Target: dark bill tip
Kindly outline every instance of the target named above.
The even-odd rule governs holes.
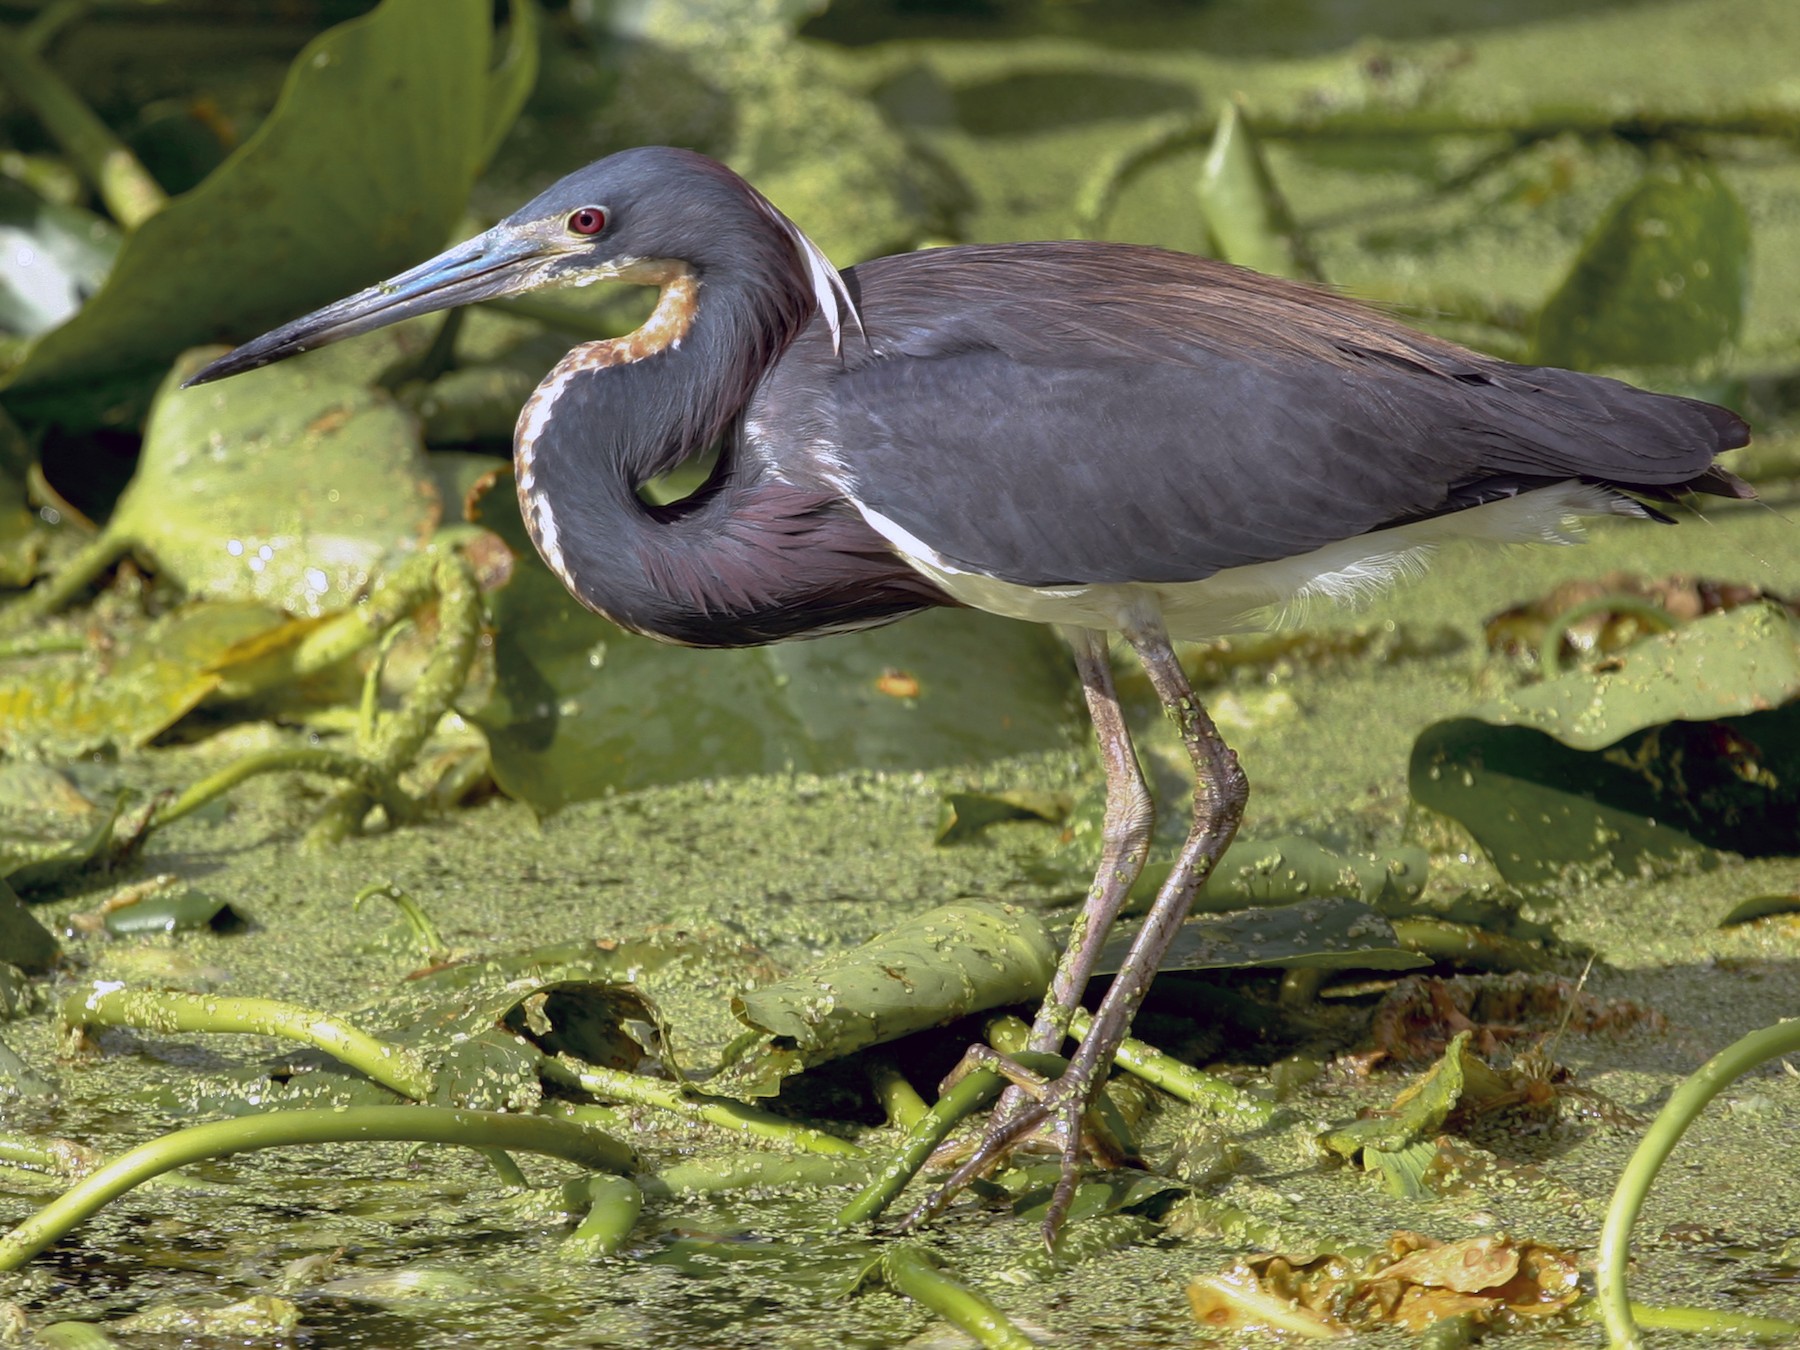
[[[181,384],[188,389],[267,365],[416,316],[529,290],[537,281],[541,252],[533,242],[500,226],[449,250],[408,271],[259,336],[211,362]]]

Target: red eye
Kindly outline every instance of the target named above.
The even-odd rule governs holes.
[[[605,228],[607,221],[607,214],[601,207],[582,207],[571,214],[567,222],[568,228],[575,233],[589,236],[598,234]]]

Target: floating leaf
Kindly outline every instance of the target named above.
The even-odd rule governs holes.
[[[1076,728],[1069,658],[1048,630],[968,610],[936,610],[872,632],[742,650],[685,650],[628,634],[578,605],[523,541],[513,504],[483,497],[481,522],[497,530],[521,554],[511,581],[494,596],[496,689],[485,705],[464,710],[488,734],[494,777],[504,791],[544,812],[609,792],[703,777],[802,770],[824,773],[854,768],[904,770],[970,762],[1068,745]]]
[[[56,938],[36,920],[4,877],[0,877],[0,962],[31,974],[46,972],[57,961],[60,951]],[[0,997],[0,1010],[5,1008],[6,1000]]]
[[[1268,908],[1192,916],[1178,931],[1159,969],[1166,971],[1292,968],[1397,970],[1429,965],[1429,959],[1402,948],[1389,921],[1369,906],[1353,899],[1325,897]],[[1100,974],[1117,974],[1136,935],[1134,924],[1110,935],[1095,971]]]
[[[244,921],[226,899],[213,893],[183,885],[177,885],[135,898],[129,904],[105,906],[103,920],[106,931],[116,937],[145,934],[162,934],[206,928],[217,931],[241,927]]]
[[[204,351],[185,356],[165,382],[152,411],[139,466],[106,528],[106,535],[151,554],[160,570],[193,596],[260,600],[295,614],[314,615],[345,607],[364,591],[374,570],[393,553],[423,544],[442,512],[413,419],[383,391],[335,374],[329,364],[283,363],[219,384],[183,391],[178,383],[206,360]]]
[[[1330,1130],[1320,1138],[1325,1147],[1349,1161],[1361,1161],[1366,1169],[1376,1170],[1376,1161],[1364,1155],[1374,1153],[1397,1154],[1424,1144],[1426,1162],[1433,1151],[1432,1144],[1455,1108],[1469,1095],[1479,1098],[1495,1096],[1507,1090],[1506,1081],[1469,1048],[1470,1033],[1464,1031],[1452,1039],[1443,1056],[1398,1095],[1389,1111]],[[1387,1171],[1387,1179],[1400,1195],[1419,1195],[1419,1188],[1402,1189],[1399,1172]]]
[[[96,376],[156,373],[182,349],[226,335],[246,336],[401,269],[442,246],[462,211],[499,115],[513,97],[510,80],[498,80],[494,102],[470,92],[489,88],[490,0],[386,0],[373,12],[323,33],[297,56],[278,104],[252,137],[205,181],[152,217],[129,237],[103,289],[66,324],[44,335],[10,377],[11,397],[63,391],[79,407],[78,385]]]
[[[1465,824],[1511,885],[1541,885],[1572,863],[1633,873],[1644,863],[1667,862],[1712,848],[1759,855],[1795,851],[1790,822],[1800,794],[1791,766],[1800,765],[1800,623],[1779,604],[1760,603],[1714,613],[1634,647],[1595,672],[1577,671],[1524,688],[1457,718],[1428,727],[1414,746],[1408,780],[1414,799]]]
[[[245,643],[272,632],[290,633],[287,616],[266,606],[249,602],[208,602],[176,610],[135,631],[110,634],[110,651],[66,653],[0,659],[0,747],[16,752],[22,749],[72,756],[106,747],[135,748],[148,743],[204,701],[221,683],[230,658]]]
[[[1069,798],[1060,794],[1022,790],[994,793],[952,793],[945,795],[949,813],[934,841],[941,846],[965,842],[977,836],[991,824],[1009,821],[1035,821],[1057,825],[1066,817],[1070,808]]]
[[[1679,154],[1652,166],[1640,182],[1615,203],[1585,244],[1570,273],[1540,313],[1533,358],[1542,364],[1588,369],[1606,366],[1686,366],[1705,360],[1736,339],[1742,327],[1749,285],[1749,225],[1743,206],[1710,161]]]
[[[800,1070],[989,1008],[1037,1001],[1047,986],[1057,958],[1057,948],[1041,919],[1018,907],[970,901],[944,906],[902,923],[858,947],[827,959],[804,975],[766,985],[733,999],[733,1010],[744,1023],[767,1037],[760,1048],[708,1084],[710,1090],[759,1097],[777,1092],[783,1078]]]

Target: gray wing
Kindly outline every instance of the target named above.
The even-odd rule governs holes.
[[[760,399],[780,426],[782,409],[811,405],[811,444],[831,443],[854,495],[960,567],[1024,585],[1193,581],[1232,567],[1295,555],[1403,520],[1444,513],[1523,486],[1577,477],[1660,492],[1726,483],[1711,459],[1747,438],[1743,423],[1726,410],[1572,372],[1513,366],[1428,337],[1340,297],[1181,255],[1126,246],[1068,243],[943,250],[883,259],[851,271],[870,344],[847,343],[846,361],[786,361]],[[820,336],[810,329],[800,342],[807,355]]]

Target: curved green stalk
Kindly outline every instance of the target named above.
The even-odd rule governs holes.
[[[40,581],[22,596],[0,608],[0,634],[25,633],[35,624],[65,608],[116,561],[125,550],[125,542],[103,531],[86,543],[52,575]]]
[[[1800,1343],[1800,1322],[1715,1309],[1681,1306],[1649,1305],[1633,1301],[1628,1304],[1632,1319],[1638,1328],[1678,1331],[1718,1337],[1744,1337],[1756,1340]],[[1604,1322],[1603,1310],[1597,1298],[1583,1298],[1570,1309],[1573,1316],[1589,1322]]]
[[[987,1350],[1031,1350],[1033,1343],[985,1295],[945,1274],[921,1245],[909,1242],[890,1247],[879,1260],[884,1279],[893,1289],[935,1312]]]
[[[228,765],[185,789],[179,796],[154,812],[148,825],[151,829],[164,827],[206,805],[254,776],[278,772],[306,772],[350,780],[398,812],[404,810],[402,797],[393,794],[380,779],[374,764],[354,754],[322,747],[296,746],[255,753]]]
[[[961,1119],[989,1104],[1000,1092],[1006,1081],[997,1072],[978,1068],[966,1074],[941,1095],[924,1117],[909,1131],[903,1144],[860,1192],[837,1214],[836,1225],[843,1227],[874,1220],[893,1202],[926,1162],[936,1148]]]
[[[587,1213],[575,1230],[562,1244],[562,1251],[578,1258],[594,1258],[612,1255],[623,1246],[642,1211],[644,1196],[638,1185],[628,1177],[600,1173],[578,1181],[574,1186],[588,1205]]]
[[[852,1142],[730,1099],[685,1092],[673,1083],[579,1062],[567,1056],[541,1057],[538,1069],[545,1078],[608,1100],[666,1110],[742,1134],[778,1142],[806,1152],[857,1158],[865,1156],[865,1150]]]
[[[1651,1124],[1620,1177],[1606,1215],[1596,1255],[1596,1298],[1614,1350],[1641,1350],[1642,1343],[1627,1292],[1630,1232],[1655,1176],[1684,1132],[1713,1098],[1742,1075],[1772,1059],[1800,1051],[1800,1018],[1749,1034],[1709,1060],[1678,1086]]]
[[[1187,1064],[1142,1041],[1127,1036],[1114,1056],[1115,1065],[1184,1101],[1210,1107],[1252,1127],[1268,1125],[1280,1111],[1279,1105],[1211,1074]],[[1086,1009],[1076,1009],[1069,1028],[1077,1040],[1085,1039],[1093,1021]]]
[[[358,733],[358,748],[381,790],[358,783],[338,793],[305,836],[307,846],[330,844],[356,831],[371,806],[380,805],[396,820],[416,813],[417,804],[399,788],[399,779],[463,689],[477,649],[483,612],[479,586],[468,563],[451,547],[435,547],[401,565],[392,584],[378,587],[370,605],[404,607],[393,622],[418,605],[419,569],[426,569],[438,603],[438,634],[426,666],[399,708]]]
[[[392,1106],[264,1113],[186,1128],[141,1145],[111,1160],[22,1222],[0,1241],[0,1271],[14,1271],[107,1204],[141,1183],[175,1168],[251,1150],[298,1145],[382,1141],[416,1141],[533,1152],[559,1158],[590,1170],[629,1174],[638,1163],[629,1146],[605,1134],[545,1117],[427,1106]]]
[[[913,1128],[928,1113],[929,1107],[891,1059],[874,1055],[869,1061],[867,1072],[871,1086],[890,1123],[904,1131]]]
[[[242,1033],[274,1036],[315,1046],[398,1094],[416,1100],[430,1096],[436,1086],[433,1073],[415,1051],[379,1039],[324,1011],[280,1000],[196,994],[175,991],[130,989],[96,984],[65,999],[62,1010],[63,1021],[73,1027],[116,1026],[165,1033],[181,1032]]]

